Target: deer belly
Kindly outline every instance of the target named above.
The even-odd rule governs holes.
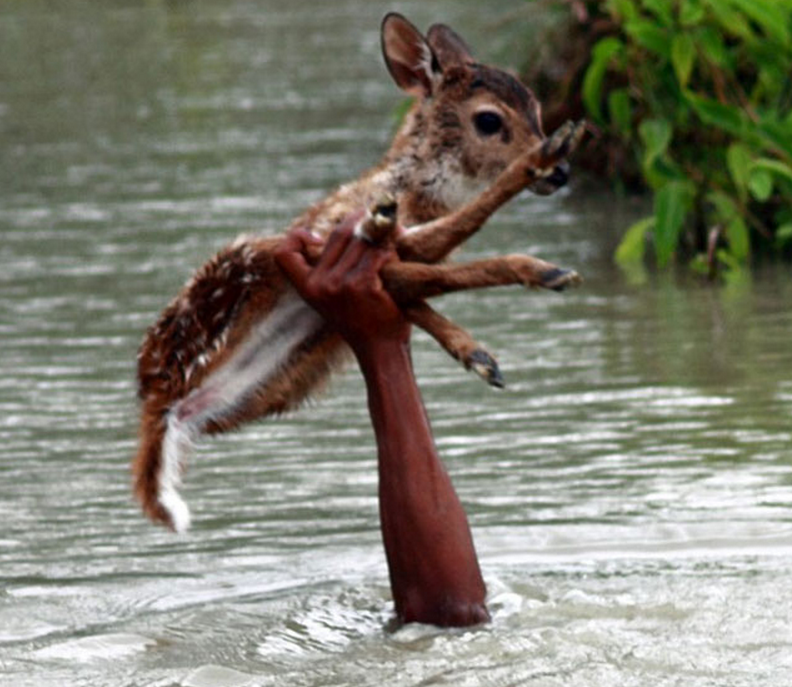
[[[289,289],[278,301],[273,309],[251,327],[248,335],[237,345],[236,349],[223,365],[211,372],[201,385],[173,407],[172,412],[178,422],[188,426],[192,432],[199,432],[211,421],[221,421],[223,417],[235,414],[257,390],[266,385],[288,362],[293,353],[323,325],[323,319],[293,291]]]

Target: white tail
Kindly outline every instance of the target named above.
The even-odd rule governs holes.
[[[185,531],[190,527],[191,518],[188,506],[181,497],[178,490],[181,485],[181,475],[185,465],[187,455],[192,446],[192,439],[189,426],[178,419],[176,412],[170,411],[167,420],[167,427],[162,445],[163,461],[158,473],[158,501],[168,516],[174,530],[180,533]]]

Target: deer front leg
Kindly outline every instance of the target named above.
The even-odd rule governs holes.
[[[383,267],[380,274],[385,287],[399,303],[409,303],[455,291],[478,288],[516,284],[521,284],[528,287],[539,287],[560,291],[580,283],[583,279],[573,270],[567,270],[550,263],[528,255],[515,254],[459,264],[427,264],[416,262],[392,262]]]
[[[402,307],[403,312],[409,321],[421,328],[429,334],[455,359],[461,362],[466,369],[473,371],[490,385],[500,388],[504,386],[503,378],[496,360],[485,348],[475,341],[469,333],[436,311],[424,301],[417,301]]]
[[[516,160],[501,173],[492,185],[475,199],[450,214],[411,229],[397,239],[397,251],[402,260],[433,263],[440,260],[477,231],[495,211],[534,181],[551,174],[556,165],[570,154],[581,140],[585,129],[584,123],[567,122],[550,137]]]

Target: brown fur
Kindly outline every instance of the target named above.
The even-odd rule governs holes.
[[[399,85],[418,98],[380,165],[311,207],[291,224],[309,228],[325,237],[344,216],[369,205],[378,193],[388,192],[397,199],[400,226],[424,225],[399,237],[397,247],[400,258],[417,262],[392,263],[383,270],[383,281],[411,319],[431,333],[449,352],[468,367],[481,361],[472,354],[486,353],[465,331],[431,309],[422,299],[456,289],[512,283],[559,288],[576,281],[576,275],[529,256],[509,256],[463,265],[416,264],[438,262],[482,225],[494,210],[527,186],[544,193],[546,178],[577,142],[580,131],[572,126],[547,140],[542,133],[539,104],[527,89],[506,73],[474,63],[463,41],[444,25],[430,28],[426,50],[418,49],[419,32],[399,15],[388,15],[383,23],[383,43],[387,65]],[[201,268],[148,331],[138,358],[139,395],[142,402],[139,451],[133,464],[136,494],[149,518],[171,525],[169,514],[157,499],[167,415],[188,396],[196,403],[213,401],[192,395],[215,370],[221,370],[256,324],[262,322],[291,288],[271,257],[279,239],[250,237],[237,240]],[[295,349],[285,364],[236,406],[211,418],[199,430],[204,433],[224,432],[251,420],[297,408],[328,376],[347,353],[340,336],[322,326]],[[478,112],[496,111],[504,124],[498,135],[482,135],[473,125]],[[490,186],[471,201],[473,188]]]

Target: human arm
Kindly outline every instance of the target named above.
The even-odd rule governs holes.
[[[381,525],[397,616],[402,621],[458,626],[477,624],[489,618],[485,604],[485,590],[464,509],[436,452],[430,426],[413,373],[409,345],[410,326],[378,278],[379,268],[394,257],[392,251],[370,245],[351,236],[356,217],[351,217],[331,235],[318,262],[312,267],[305,258],[305,247],[314,240],[308,232],[292,232],[275,257],[300,294],[345,338],[357,358],[367,386],[369,407],[378,447],[379,488]]]

